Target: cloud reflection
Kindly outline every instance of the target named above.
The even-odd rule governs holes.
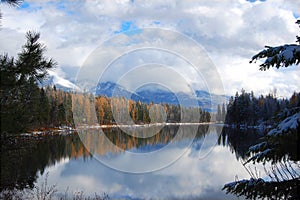
[[[228,147],[220,146],[215,146],[205,158],[199,160],[199,149],[192,145],[180,159],[168,167],[151,173],[139,174],[123,173],[107,167],[94,159],[86,160],[82,158],[68,161],[60,163],[45,170],[50,172],[48,180],[49,184],[56,184],[63,194],[67,187],[71,188],[70,192],[80,191],[84,191],[86,195],[94,195],[95,191],[99,194],[104,193],[108,193],[110,197],[114,198],[139,199],[233,199],[235,196],[226,195],[221,189],[225,183],[233,180],[236,175],[240,178],[248,178],[249,176],[241,164],[236,159],[235,155],[231,153]],[[152,160],[145,160],[139,163],[131,163],[126,151],[109,158],[117,162],[129,165],[143,167],[151,165]],[[181,151],[180,142],[187,142],[183,140],[178,142],[178,145],[173,145],[166,153],[161,155],[161,159]],[[214,144],[217,137],[212,134],[205,136],[209,143]],[[200,146],[203,139],[203,138],[196,141]],[[40,176],[38,182],[45,179]]]

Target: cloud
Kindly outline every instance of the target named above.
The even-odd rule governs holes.
[[[16,55],[25,40],[21,37],[27,30],[36,30],[41,32],[41,39],[48,47],[47,55],[54,58],[62,69],[69,67],[79,68],[96,48],[112,37],[125,31],[136,29],[140,30],[127,37],[142,37],[142,29],[148,27],[155,27],[172,30],[182,33],[191,38],[204,48],[221,75],[221,79],[228,95],[232,95],[235,90],[239,90],[243,87],[251,89],[256,93],[269,90],[275,87],[282,96],[288,96],[295,90],[300,90],[296,80],[300,79],[299,70],[295,67],[288,71],[274,71],[260,72],[257,64],[248,64],[249,59],[266,45],[274,46],[286,43],[294,43],[299,30],[295,22],[295,16],[299,16],[299,2],[290,0],[258,1],[252,2],[244,0],[225,0],[221,2],[214,0],[208,2],[189,0],[183,2],[174,0],[162,1],[155,0],[150,2],[136,0],[132,1],[84,1],[80,0],[74,1],[43,1],[29,0],[19,9],[1,5],[3,16],[0,36],[5,39],[0,44],[2,51],[7,52],[11,55]],[[165,42],[165,49],[176,47],[181,51],[184,47]],[[250,75],[245,74],[250,71]],[[156,34],[154,38],[160,35]]]

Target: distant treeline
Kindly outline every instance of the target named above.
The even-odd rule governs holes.
[[[77,125],[93,125],[98,124],[102,125],[123,124],[146,124],[150,123],[173,122],[210,122],[210,113],[199,108],[187,107],[181,107],[180,105],[164,104],[166,103],[158,104],[150,103],[150,104],[139,101],[135,101],[121,97],[117,97],[95,96],[91,94],[77,93],[71,93],[72,99],[73,122]]]
[[[182,122],[183,118],[185,122],[210,122],[210,113],[199,108],[181,108],[180,105],[158,104],[151,103],[149,104],[138,101],[137,102],[119,97],[113,97],[109,98],[104,96],[95,97],[94,95],[74,92],[69,92],[58,90],[54,87],[39,88],[36,84],[32,83],[15,94],[21,94],[25,96],[16,97],[17,100],[7,99],[1,104],[1,132],[14,133],[18,133],[23,131],[47,129],[61,126],[90,125],[110,125],[118,123],[129,124],[140,124],[160,122]]]
[[[285,113],[284,112],[285,109],[288,113],[288,109],[289,110],[300,106],[300,93],[294,92],[292,96],[288,99],[277,98],[275,94],[271,94],[264,96],[262,95],[257,98],[253,92],[248,93],[242,90],[240,95],[237,91],[235,97],[230,97],[227,107],[227,113],[225,118],[223,113],[224,105],[221,112],[218,112],[216,117],[220,119],[225,119],[225,123],[230,124],[234,124],[239,125],[243,124],[249,126],[258,125],[262,123],[271,125],[275,123],[277,119],[277,115]]]

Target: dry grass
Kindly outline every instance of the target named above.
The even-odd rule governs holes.
[[[48,172],[43,183],[39,186],[35,186],[33,190],[26,189],[24,190],[19,190],[15,189],[11,190],[4,190],[0,192],[0,199],[9,200],[108,200],[111,198],[105,193],[101,195],[95,193],[94,196],[89,196],[85,195],[83,191],[75,192],[70,194],[67,189],[63,195],[62,194],[58,194],[57,190],[56,185],[54,185],[48,186]]]

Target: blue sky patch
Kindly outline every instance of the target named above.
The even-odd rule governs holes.
[[[65,10],[66,8],[66,6],[64,2],[60,2],[56,4],[56,8],[59,10]]]
[[[50,1],[46,4],[53,5],[57,8],[55,9],[59,10],[65,12],[65,13],[70,15],[75,14],[74,12],[68,9],[70,6],[66,4],[71,4],[63,1]]]
[[[131,21],[124,21],[123,23],[122,21],[121,28],[121,32],[128,31],[129,31],[132,26],[133,26],[133,22]]]
[[[34,3],[29,3],[25,1],[23,1],[21,5],[17,8],[21,10],[26,10],[30,12],[33,12],[37,10],[43,9],[43,8],[48,6],[52,6],[56,7],[56,9],[64,12],[69,15],[73,15],[76,13],[68,9],[69,7],[66,2],[62,1],[48,1],[44,3],[46,4],[41,4],[44,6],[42,6],[38,4],[33,2]]]
[[[139,34],[143,31],[137,27],[133,22],[134,21],[124,21],[121,23],[120,30],[113,32],[116,34],[123,33],[129,36],[131,35],[138,34]]]
[[[24,2],[20,5],[19,9],[26,9],[30,7],[30,4],[26,2]]]
[[[16,9],[23,10],[28,10],[29,12],[33,12],[39,10],[43,9],[42,8],[42,6],[38,6],[38,5],[33,3],[29,3],[25,1],[21,2],[23,3]]]

